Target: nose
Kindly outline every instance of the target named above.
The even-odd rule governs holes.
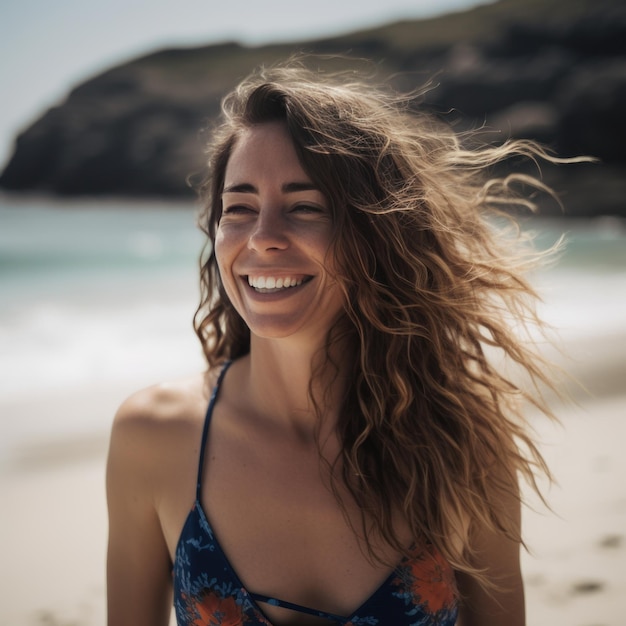
[[[285,249],[289,246],[285,220],[279,211],[271,209],[262,210],[257,215],[254,225],[249,237],[248,244],[249,249],[260,252]]]

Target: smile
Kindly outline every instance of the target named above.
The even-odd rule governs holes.
[[[311,280],[313,276],[302,276],[304,275],[279,277],[267,276],[254,276],[248,275],[247,278],[248,283],[253,289],[259,293],[275,293],[280,291],[298,286]]]

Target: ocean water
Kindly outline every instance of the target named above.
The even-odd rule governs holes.
[[[543,299],[543,303],[539,307],[541,317],[567,338],[591,338],[598,335],[606,335],[626,331],[626,221],[610,217],[588,220],[537,220],[529,225],[537,235],[537,246],[550,245],[563,235],[565,239],[563,252],[555,264],[536,273],[534,283]]]
[[[197,262],[204,239],[196,226],[196,207],[191,204],[32,200],[0,199],[0,403],[44,393],[132,381],[139,385],[199,370],[203,361],[191,322],[198,299]],[[566,231],[568,244],[557,266],[538,272],[534,279],[545,301],[541,308],[544,318],[565,335],[590,337],[626,326],[626,225],[620,220],[606,219],[583,222],[533,221],[541,245],[548,245]]]
[[[197,367],[201,360],[191,321],[198,298],[197,263],[203,239],[195,225],[196,211],[193,205],[129,205],[106,203],[53,203],[49,201],[10,203],[5,201],[0,204],[0,398],[85,384],[95,384],[129,379],[148,380],[154,375],[175,374],[189,369],[189,361]]]

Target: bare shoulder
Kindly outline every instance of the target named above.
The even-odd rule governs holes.
[[[141,390],[133,394],[122,403],[115,416],[112,427],[108,463],[110,469],[119,468],[119,476],[123,480],[143,474],[154,479],[167,470],[169,462],[176,463],[185,452],[189,452],[190,442],[196,441],[204,416],[214,374],[210,372],[184,379],[158,384]]]
[[[178,429],[184,428],[201,418],[210,393],[211,384],[215,377],[211,371],[183,379],[161,383],[140,390],[132,394],[120,405],[113,422],[113,434],[122,433],[128,436],[140,436],[156,444],[161,433],[171,434]]]
[[[206,394],[206,388],[210,374],[200,374],[187,378],[158,384],[139,390],[127,398],[120,406],[114,420],[114,427],[140,427],[147,428],[166,424],[181,417],[197,402],[202,400]]]
[[[208,396],[207,387],[212,380],[211,373],[153,386],[135,393],[123,402],[114,418],[107,465],[107,498],[109,517],[108,572],[107,579],[109,624],[166,624],[171,600],[171,567],[176,543],[186,515],[193,501],[195,464],[193,452],[198,450],[201,429]]]

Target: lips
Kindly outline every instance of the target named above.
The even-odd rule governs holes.
[[[277,276],[266,275],[260,276],[249,275],[246,277],[249,286],[259,293],[275,293],[296,287],[311,280],[313,276],[303,275]]]

